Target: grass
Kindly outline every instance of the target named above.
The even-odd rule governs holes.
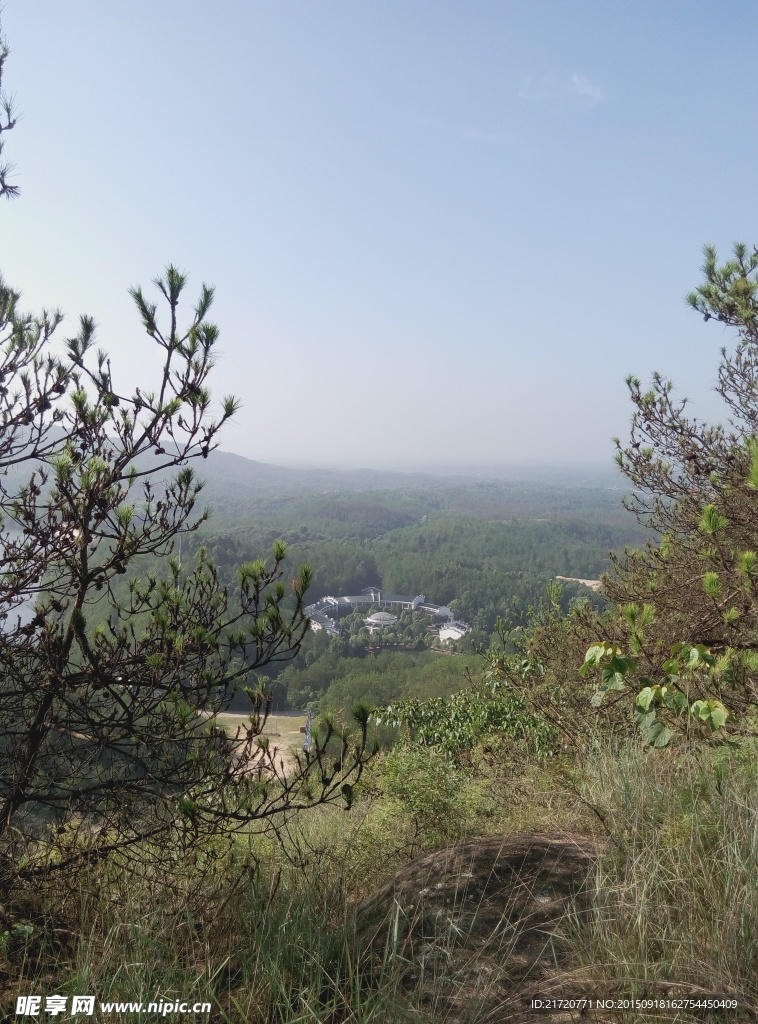
[[[306,725],[307,716],[298,712],[294,712],[286,714],[269,715],[261,735],[269,736],[283,746],[302,746],[303,736],[300,730]],[[248,719],[248,715],[227,713],[222,713],[216,716],[216,721],[224,727],[232,736],[238,727],[245,724]]]
[[[568,905],[559,940],[571,950],[564,980],[575,988],[590,977],[595,994],[645,998],[734,994],[743,1010],[720,1016],[649,1010],[606,1018],[627,1024],[651,1020],[744,1020],[758,1004],[758,758],[753,746],[647,751],[633,745],[621,750],[599,745],[579,765],[532,766],[517,779],[490,777],[490,787],[459,780],[442,799],[373,779],[373,797],[358,801],[350,812],[327,808],[290,821],[283,846],[264,836],[241,837],[214,859],[199,852],[163,875],[146,868],[139,877],[121,873],[115,861],[45,893],[33,893],[6,916],[0,949],[9,997],[30,992],[97,995],[101,1001],[177,999],[211,1002],[213,1024],[401,1024],[472,1020],[491,1000],[519,936],[514,932],[493,962],[485,944],[457,951],[454,932],[432,946],[421,944],[418,964],[394,942],[390,920],[381,950],[355,929],[354,907],[415,853],[473,835],[535,829],[542,834],[560,827],[591,834],[603,850],[584,914]],[[419,778],[419,788],[427,790],[434,773]],[[477,934],[476,914],[463,931]],[[299,738],[297,719],[283,723]],[[31,922],[31,935],[13,926]]]
[[[584,772],[582,794],[605,819],[612,839],[608,856],[601,860],[592,895],[591,912],[572,936],[580,965],[592,969],[592,975],[603,990],[651,998],[687,995],[701,996],[730,995],[738,999],[744,1018],[758,1013],[758,759],[752,744],[737,748],[694,747],[687,751],[596,750]],[[623,1018],[632,1021],[651,1020],[655,1014],[648,1012]],[[693,1019],[712,1019],[701,1014]],[[740,1019],[731,1011],[730,1020]]]

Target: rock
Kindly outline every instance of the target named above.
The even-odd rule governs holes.
[[[596,860],[597,846],[584,836],[519,834],[469,841],[421,856],[408,864],[357,909],[356,926],[361,945],[368,950],[367,973],[371,984],[394,977],[410,1007],[416,1007],[432,1019],[458,1024],[498,1024],[505,1021],[566,1021],[580,1017],[542,1013],[535,1017],[528,1007],[533,995],[551,993],[562,998],[582,993],[565,975],[571,954],[563,930],[569,913],[580,914],[584,906],[583,891]]]

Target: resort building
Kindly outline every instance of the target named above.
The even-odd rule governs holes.
[[[454,620],[454,613],[446,606],[441,606],[426,602],[418,606],[418,610],[435,616],[440,618],[444,618],[450,621]]]
[[[460,621],[451,621],[440,628],[439,633],[440,639],[444,641],[456,641],[467,635],[471,631],[471,627],[467,623]]]
[[[337,597],[325,596],[304,609],[311,622],[311,628],[316,631],[324,629],[329,635],[336,636],[342,634],[342,628],[334,616],[347,614],[355,608],[363,606],[378,607],[378,611],[362,621],[371,633],[395,624],[398,620],[397,614],[386,610],[418,611],[447,621],[440,629],[440,639],[459,639],[471,630],[465,622],[456,621],[450,608],[427,602],[425,595],[407,595],[386,593],[378,587],[367,587],[360,594]]]
[[[364,605],[384,607],[396,607],[402,610],[417,610],[425,601],[424,595],[413,596],[409,595],[389,594],[376,587],[371,587],[363,590],[360,595],[349,595],[340,597],[326,596],[319,601],[305,609],[307,614],[311,615],[311,608],[315,611],[332,611],[352,609]]]
[[[325,630],[330,636],[339,636],[342,632],[342,627],[332,618],[318,611],[310,611],[306,608],[306,613],[310,619],[310,628],[314,631]]]
[[[396,624],[398,620],[397,616],[388,612],[378,611],[367,618],[363,620],[370,633],[383,629]]]

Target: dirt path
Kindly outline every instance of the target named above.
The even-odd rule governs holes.
[[[299,730],[306,725],[306,715],[298,710],[275,715],[270,715],[263,730],[262,735],[270,738],[271,745],[277,747],[277,761],[284,761],[285,771],[294,766],[296,762],[293,749],[302,750],[304,736]],[[223,713],[216,716],[216,720],[227,732],[230,736],[234,736],[239,728],[243,728],[249,723],[249,716],[242,714]]]
[[[558,575],[554,578],[560,581],[577,582],[583,584],[589,588],[596,591],[601,587],[601,581],[596,579],[589,579],[563,576]]]

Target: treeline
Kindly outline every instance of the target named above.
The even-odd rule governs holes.
[[[211,475],[202,497],[214,511],[211,530],[214,534],[244,532],[266,535],[272,526],[295,535],[304,526],[309,534],[326,539],[373,539],[387,532],[419,521],[424,516],[464,516],[491,520],[521,518],[577,519],[614,524],[626,529],[634,529],[633,523],[621,504],[622,491],[613,488],[556,486],[538,483],[494,481],[448,483],[442,478],[430,478],[424,487],[413,483],[410,475],[405,486],[381,489],[335,490],[333,484],[321,493],[258,495],[245,493],[243,488],[220,487],[218,480]]]
[[[329,644],[323,634],[312,634],[298,659],[280,671],[271,686],[276,707],[282,709],[289,707],[302,708],[315,701],[321,711],[348,708],[361,700],[380,707],[402,696],[429,697],[447,696],[461,689],[467,682],[467,673],[480,671],[479,659],[475,656],[444,657],[432,651],[382,651],[358,656],[349,654],[341,644]],[[245,697],[236,697],[232,710],[246,710]]]
[[[459,610],[472,614],[487,603],[488,599],[521,590],[526,576],[552,577],[556,575],[595,578],[609,566],[608,551],[622,547],[629,537],[629,531],[620,527],[574,520],[543,521],[517,520],[486,522],[473,518],[457,518],[422,522],[384,536],[372,547],[384,585],[389,591],[405,592],[410,589],[432,595],[440,603],[458,602]]]
[[[627,526],[575,520],[510,520],[490,522],[471,516],[433,518],[427,514],[418,522],[388,531],[374,539],[325,539],[305,523],[293,531],[279,530],[270,522],[264,532],[239,528],[230,533],[193,537],[186,551],[204,542],[222,572],[231,575],[236,565],[260,556],[278,536],[288,541],[292,562],[312,564],[315,574],[311,600],[327,595],[358,593],[367,586],[380,585],[389,592],[424,594],[435,603],[450,604],[456,614],[489,635],[497,618],[516,602],[526,607],[536,601],[548,581],[559,575],[596,579],[609,565],[609,551],[622,549],[637,534]],[[571,596],[591,596],[584,586],[568,585]]]
[[[481,515],[452,514],[439,506],[440,494],[432,491],[423,501],[407,494],[350,494],[312,498],[312,508],[319,516],[293,526],[286,499],[264,524],[256,519],[223,531],[194,535],[184,547],[187,561],[200,544],[205,545],[224,579],[231,585],[238,565],[261,556],[281,536],[288,544],[292,563],[310,563],[315,574],[309,598],[355,593],[375,584],[389,592],[423,594],[431,601],[449,605],[456,616],[472,625],[472,632],[452,647],[460,655],[472,655],[490,645],[499,616],[514,626],[524,625],[556,575],[595,579],[610,566],[609,551],[622,549],[640,535],[639,527],[623,520],[604,522],[588,514],[582,520],[546,516],[488,519]],[[363,612],[343,620],[344,634],[336,639],[310,634],[297,658],[287,666],[271,666],[265,671],[279,707],[302,707],[314,700],[322,706],[347,706],[358,697],[378,704],[415,691],[419,697],[440,695],[434,672],[442,672],[442,690],[451,678],[463,685],[459,660],[428,653],[429,669],[421,673],[419,656],[438,644],[431,619],[408,613],[390,628],[371,636],[362,624]],[[604,599],[579,583],[564,583],[559,601],[565,613],[582,601],[602,609]],[[493,487],[472,487],[469,502],[472,508],[488,509]],[[576,493],[576,500],[588,501],[589,490]],[[307,503],[297,505],[298,516],[305,514]],[[327,510],[335,517],[324,520],[320,516]]]

